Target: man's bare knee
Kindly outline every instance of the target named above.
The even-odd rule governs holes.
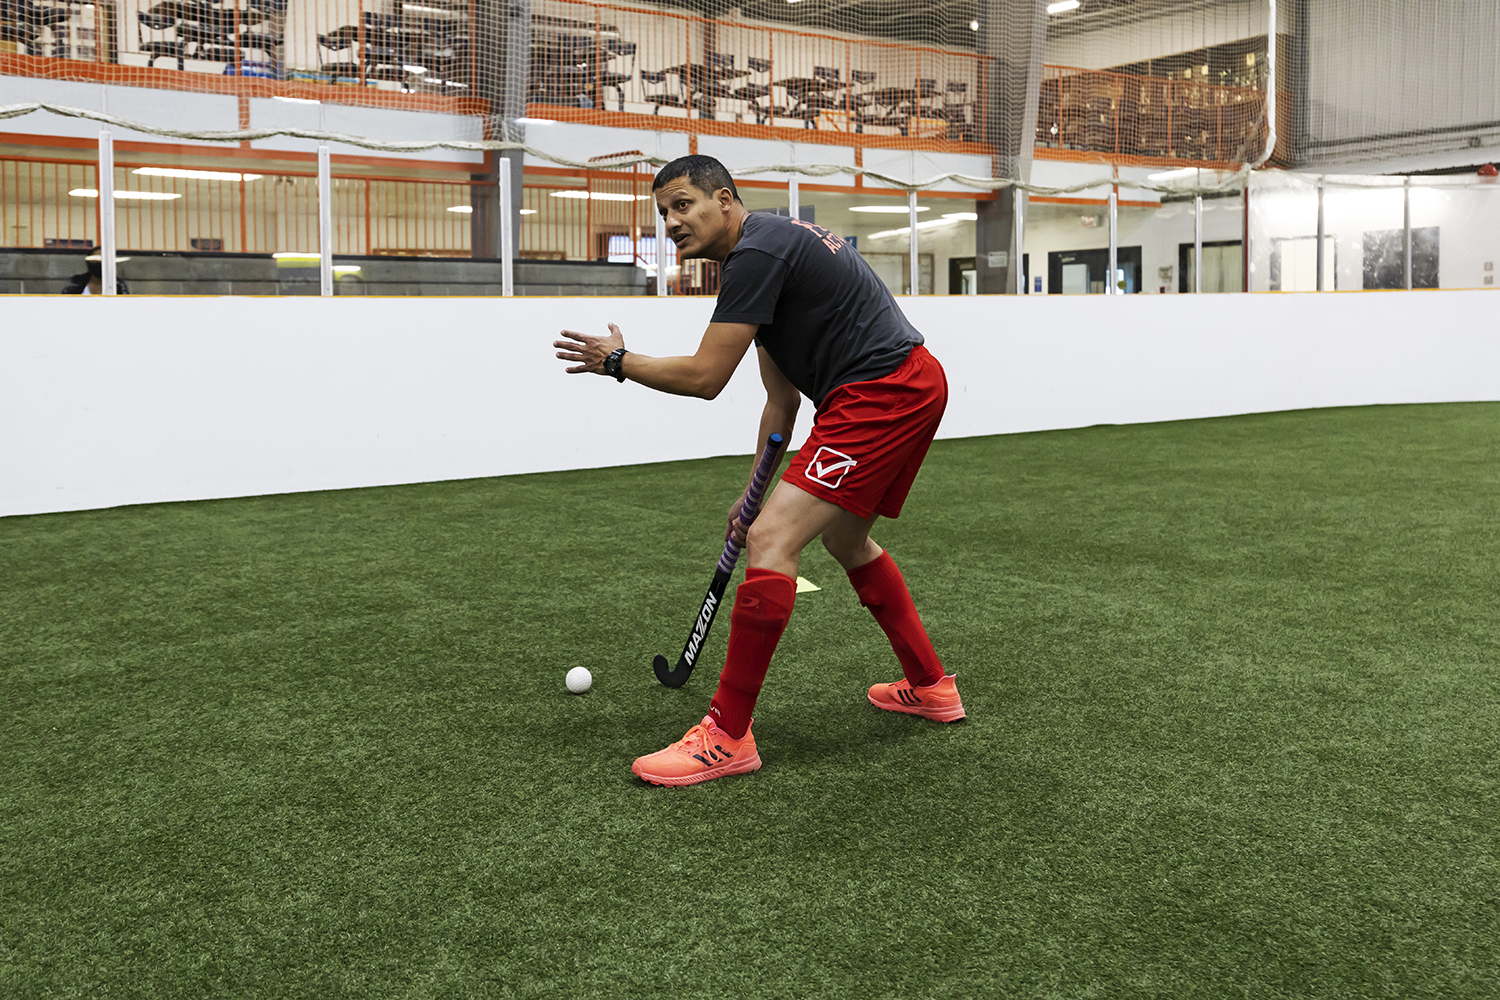
[[[851,523],[846,522],[831,527],[820,536],[825,549],[845,569],[851,569],[869,562],[878,557],[882,549],[869,538],[870,521]]]
[[[833,528],[823,534],[820,539],[825,550],[837,561],[844,563],[852,553],[851,540],[847,537],[838,535]]]
[[[747,549],[758,557],[764,557],[778,562],[788,556],[796,557],[796,552],[788,550],[788,532],[780,525],[763,518],[755,521],[747,531]]]

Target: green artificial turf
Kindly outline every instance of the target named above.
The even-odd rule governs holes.
[[[886,641],[825,552],[808,551],[801,572],[824,590],[800,596],[756,715],[763,770],[687,789],[649,788],[630,775],[630,760],[674,740],[704,713],[724,651],[725,613],[689,686],[665,690],[649,669],[654,653],[676,656],[713,570],[725,510],[748,471],[749,458],[0,519],[0,998],[844,997],[1479,997],[1500,995],[1500,445],[1500,404],[1326,410],[938,442],[900,521],[879,526],[964,697],[970,719],[948,727],[873,709],[864,689],[900,674]],[[587,696],[565,694],[564,671],[583,663],[596,677]]]

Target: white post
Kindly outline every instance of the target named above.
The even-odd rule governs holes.
[[[1275,0],[1267,0],[1268,51],[1267,56],[1267,95],[1266,100],[1268,124],[1267,145],[1259,162],[1253,165],[1258,167],[1271,157],[1274,151],[1277,135],[1276,127],[1277,121],[1276,63],[1277,59],[1277,9]]]
[[[331,160],[328,146],[320,144],[318,148],[318,210],[320,265],[320,295],[327,298],[333,295],[333,272],[332,268],[333,242],[331,211]]]
[[[1316,237],[1317,241],[1316,256],[1316,291],[1321,292],[1325,291],[1324,271],[1325,267],[1325,225],[1324,184],[1320,176],[1317,187],[1317,224]]]
[[[1403,258],[1403,277],[1405,290],[1411,290],[1413,286],[1412,247],[1411,192],[1411,179],[1408,175],[1404,180]]]
[[[653,208],[655,219],[656,293],[658,297],[666,297],[668,293],[666,281],[667,257],[666,250],[668,243],[666,232],[665,219],[653,202]]]
[[[1119,290],[1116,284],[1116,273],[1118,269],[1117,223],[1117,191],[1112,187],[1109,197],[1109,249],[1108,262],[1109,272],[1105,290],[1107,294],[1117,294]]]
[[[800,202],[799,181],[794,178],[789,181],[788,191],[789,199],[789,214],[792,219],[800,219]]]
[[[1027,294],[1028,277],[1024,269],[1024,235],[1026,195],[1023,189],[1018,185],[1013,188],[1014,205],[1013,218],[1013,228],[1015,233],[1014,248],[1013,273],[1018,274],[1017,294]]]
[[[1193,292],[1199,295],[1202,291],[1202,256],[1203,234],[1203,201],[1201,192],[1195,196],[1195,232],[1194,255],[1194,283]]]
[[[514,209],[513,204],[511,172],[512,164],[508,157],[501,156],[499,164],[500,208],[500,230],[502,277],[502,297],[510,297],[514,296],[513,279],[514,270],[512,220]]]
[[[111,134],[107,127],[99,132],[98,187],[102,295],[115,296],[117,287],[114,180],[114,164]]]
[[[910,294],[914,296],[919,295],[920,285],[920,264],[919,260],[917,191],[914,189],[909,192],[909,270]]]

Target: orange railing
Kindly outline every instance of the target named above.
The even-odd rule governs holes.
[[[534,11],[527,102],[535,115],[577,117],[578,110],[649,116],[665,128],[683,128],[688,121],[707,132],[752,134],[767,128],[977,143],[983,57],[972,52],[801,30],[790,26],[712,19],[667,11],[571,0],[548,0]]]
[[[231,161],[238,169],[205,169],[146,163],[119,164],[115,170],[117,246],[120,252],[314,253],[317,249],[317,174],[280,169],[247,173],[241,161]],[[650,173],[630,166],[619,170],[529,172],[523,191],[520,235],[522,260],[604,260],[653,268],[658,264]],[[338,255],[472,257],[473,182],[336,174],[332,175],[333,250]],[[75,249],[97,246],[100,219],[95,167],[85,162],[34,157],[0,157],[0,213],[7,235],[0,243],[4,248]],[[678,267],[674,247],[666,246],[667,281],[677,295],[717,292],[717,265],[695,260]]]
[[[98,215],[95,201],[68,195],[72,190],[91,190],[97,188],[97,170],[94,164],[26,157],[0,158],[0,218],[4,231],[0,243],[9,247],[58,248],[96,245],[98,237]]]
[[[1267,129],[1264,94],[1256,88],[1215,85],[1199,82],[1046,65],[1041,87],[1036,130],[1036,146],[1040,157],[1048,150],[1099,154],[1106,158],[1173,159],[1215,163],[1242,162],[1256,157],[1263,148]]]
[[[259,168],[236,159],[214,169],[140,162],[115,167],[116,237],[120,251],[214,251],[247,253],[308,252],[317,250],[317,191],[316,172]],[[654,266],[654,206],[649,197],[650,173],[627,171],[540,171],[527,177],[522,206],[521,245],[522,257],[563,260],[611,259]],[[331,178],[334,253],[342,255],[441,256],[469,257],[472,253],[473,182],[334,173]],[[96,167],[86,162],[38,157],[0,157],[0,212],[6,234],[0,245],[17,249],[94,245],[99,237]]]
[[[116,243],[120,251],[216,251],[249,253],[308,252],[318,249],[316,173],[260,168],[243,160],[225,161],[225,167],[210,169],[144,162],[115,166]],[[471,182],[337,174],[332,177],[334,253],[357,255],[470,256]],[[0,213],[5,223],[4,246],[23,248],[94,245],[98,232],[98,197],[93,164],[35,157],[0,157]]]

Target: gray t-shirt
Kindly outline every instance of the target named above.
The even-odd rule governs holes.
[[[799,220],[757,212],[748,215],[738,242],[725,261],[713,322],[760,324],[756,339],[794,387],[818,404],[837,386],[881,378],[896,370],[924,337],[908,322],[885,285],[853,248],[824,228]]]

